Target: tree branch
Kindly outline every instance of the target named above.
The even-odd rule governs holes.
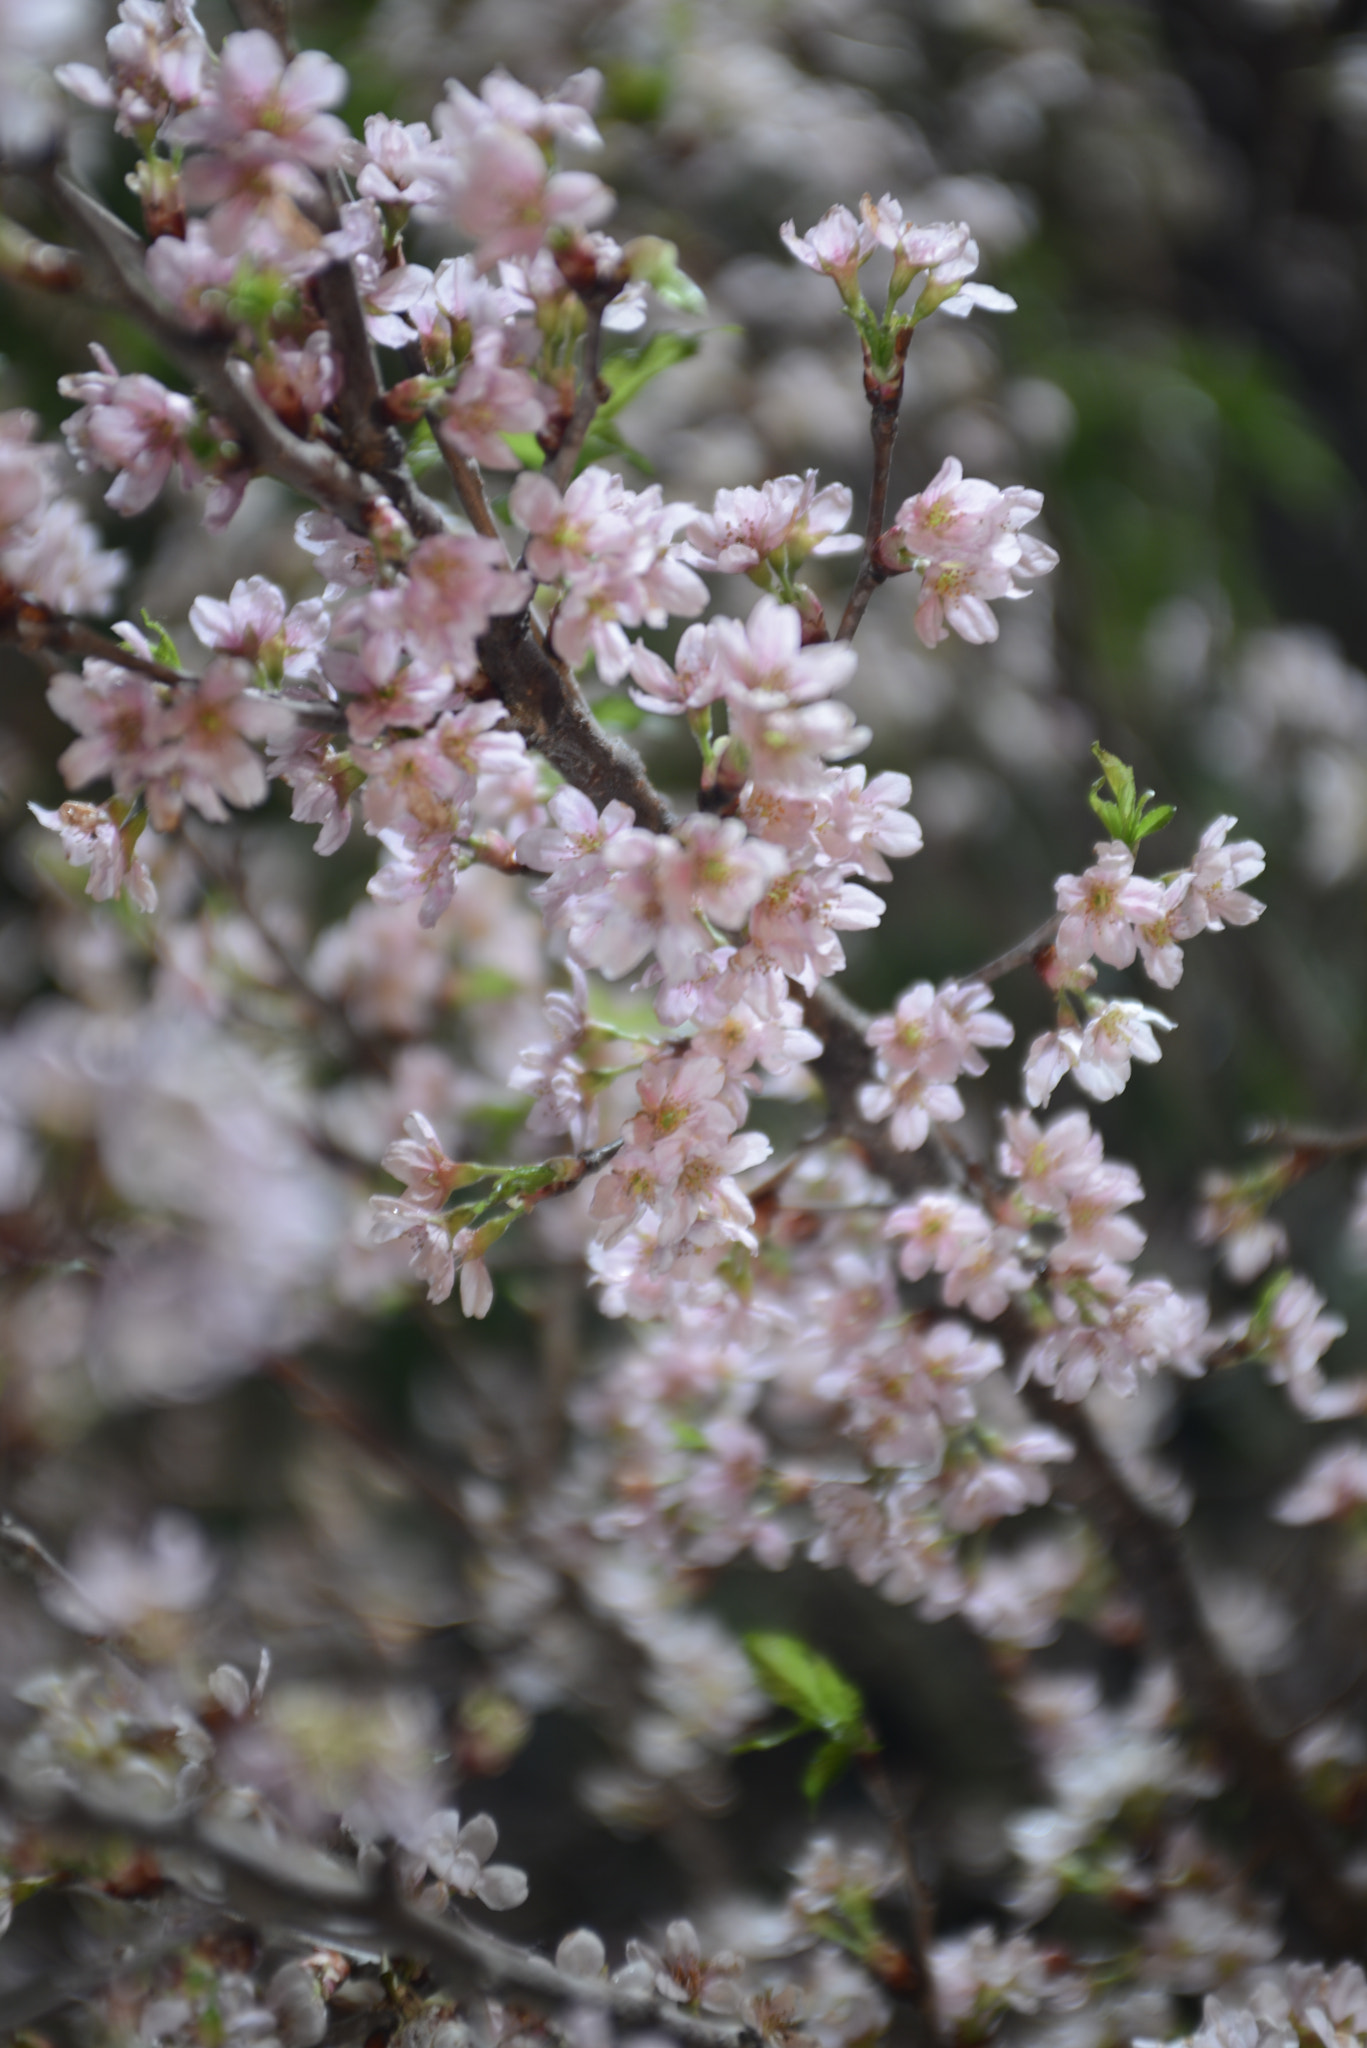
[[[873,462],[863,561],[836,634],[837,641],[853,639],[872,593],[889,575],[878,561],[876,550],[884,529],[893,448],[897,434],[903,386],[905,358],[912,331],[909,327],[897,336],[895,372],[885,380],[876,376],[865,350],[864,388],[871,410],[870,424]]]
[[[1176,1533],[1137,1502],[1101,1445],[1082,1406],[1062,1402],[1039,1384],[1027,1381],[1019,1395],[1034,1416],[1060,1432],[1073,1446],[1074,1458],[1054,1482],[1057,1493],[1073,1499],[1103,1539],[1127,1587],[1140,1604],[1149,1638],[1175,1668],[1193,1727],[1231,1776],[1233,1792],[1246,1803],[1252,1846],[1267,1876],[1285,1887],[1287,1914],[1327,1957],[1367,1954],[1367,1899],[1351,1890],[1338,1873],[1330,1844],[1304,1796],[1280,1744],[1262,1727],[1243,1681],[1229,1668],[1208,1629]]]
[[[576,462],[606,391],[599,383],[599,363],[603,314],[608,301],[589,287],[585,297],[586,317],[580,383],[572,413],[559,448],[546,466],[545,475],[562,493],[573,477]],[[619,287],[615,287],[609,297],[615,296]]]
[[[291,1851],[259,1829],[188,1813],[159,1817],[69,1789],[54,1806],[36,1814],[10,1799],[11,1812],[58,1832],[126,1837],[153,1849],[216,1865],[228,1904],[257,1926],[280,1920],[302,1933],[373,1953],[387,1950],[423,1960],[455,1995],[513,1994],[519,2002],[547,2014],[594,2006],[626,2025],[655,2027],[689,2048],[758,2048],[757,2037],[744,2025],[691,2015],[665,2000],[630,1990],[605,1979],[581,1979],[455,1914],[437,1917],[405,1901],[390,1867],[371,1885],[345,1865],[303,1846]],[[54,1986],[54,2004],[68,1995]]]
[[[1003,977],[1018,968],[1032,963],[1053,944],[1062,920],[1062,913],[1055,912],[1024,939],[980,967],[955,977],[960,983],[979,982],[987,983]]]

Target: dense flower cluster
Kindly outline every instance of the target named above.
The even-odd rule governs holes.
[[[37,1507],[61,1494],[35,1450],[120,1407],[170,1417],[148,1472],[183,1464],[206,1514],[117,1519],[96,1495],[62,1563],[6,1520],[0,1547],[37,1585],[40,1624],[85,1639],[25,1680],[0,1803],[0,1902],[22,1931],[33,1896],[193,1902],[184,1924],[111,1915],[118,1947],[83,1929],[81,1970],[109,1982],[109,2038],[310,2048],[332,2036],[436,2048],[550,2032],[584,2048],[678,2033],[717,2048],[868,2048],[909,1998],[928,2043],[1176,2041],[1185,1999],[1211,1994],[1193,2048],[1367,2040],[1367,1992],[1357,1969],[1281,1962],[1268,1854],[1240,1874],[1222,1795],[1250,1829],[1211,1713],[1290,1636],[1253,1588],[1173,1565],[1186,1485],[1158,1454],[1174,1382],[1253,1363],[1303,1419],[1335,1423],[1367,1410],[1367,1385],[1322,1368],[1345,1325],[1307,1275],[1281,1267],[1231,1310],[1144,1267],[1143,1185],[1078,1107],[1042,1115],[1064,1079],[1103,1104],[1159,1059],[1168,1016],[1098,981],[1135,966],[1172,991],[1192,939],[1256,921],[1263,849],[1219,815],[1180,869],[1141,873],[1150,817],[1115,760],[1093,865],[1057,878],[1053,922],[998,962],[907,986],[880,1016],[858,1018],[829,987],[923,837],[907,773],[864,765],[855,629],[880,584],[915,569],[914,630],[926,648],[997,640],[995,611],[1055,568],[1038,490],[965,476],[956,456],[889,517],[886,474],[912,332],[936,313],[1004,312],[967,221],[915,222],[891,193],[780,236],[799,265],[832,279],[859,339],[878,475],[865,541],[847,532],[855,493],[812,469],[684,499],[626,482],[599,346],[697,302],[669,243],[605,235],[614,195],[577,157],[598,147],[596,71],[540,96],[497,69],[412,123],[375,113],[352,135],[343,68],[251,26],[211,46],[188,0],[122,0],[103,71],[70,63],[60,80],[134,146],[146,242],[119,257],[179,363],[213,365],[212,401],[113,362],[62,378],[67,450],[124,518],[149,513],[174,476],[220,532],[260,474],[313,498],[293,533],[321,588],[299,597],[286,545],[184,605],[194,661],[145,613],[97,643],[64,614],[109,611],[126,563],[101,549],[26,414],[0,419],[0,579],[63,660],[47,701],[74,734],[57,764],[71,798],[32,808],[52,912],[55,996],[0,1043],[0,1211],[34,1266],[6,1335],[14,1434]],[[693,1830],[731,1798],[734,1751],[814,1735],[806,1791],[853,1764],[882,1821],[895,1817],[873,1707],[795,1637],[737,1637],[701,1592],[736,1560],[819,1568],[979,1637],[1034,1749],[1037,1806],[980,1814],[969,1914],[933,1935],[901,1818],[898,1857],[823,1833],[801,1848],[781,1907],[723,1906],[624,1946],[577,1926],[547,1960],[490,1938],[452,1902],[511,1912],[531,1890],[466,1782],[504,1769],[544,1713],[593,1719],[574,1793],[620,1834]],[[284,1448],[289,1529],[234,1548],[194,1406],[254,1371],[345,1451]],[[421,1409],[456,1477],[404,1454],[311,1376],[310,1353],[366,1322],[396,1330],[382,1400]],[[1210,1178],[1195,1231],[1243,1286],[1288,1249],[1271,1206],[1313,1163],[1305,1144],[1258,1172]],[[1337,1816],[1361,1809],[1355,1731],[1321,1719],[1267,1767],[1281,1816],[1323,1786]],[[1367,1453],[1347,1435],[1314,1456],[1274,1510],[1281,1524],[1363,1528]],[[459,1631],[448,1696],[378,1680],[362,1698],[323,1681],[333,1629],[356,1665]],[[301,841],[283,819],[243,828],[281,784],[331,864],[308,912],[266,900]],[[1013,1031],[991,984],[1028,959],[1056,1015],[987,1100]],[[589,709],[665,742],[670,805]],[[319,1659],[279,1674],[238,1644],[313,1626]],[[583,1359],[561,1285],[588,1274],[603,1318]],[[840,623],[799,572],[860,557]],[[1111,1487],[1112,1522],[1049,1512],[1071,1467],[1084,1508]],[[1084,1624],[1106,1645],[1106,1680],[1071,1666]],[[94,901],[128,907],[72,936],[80,874]],[[434,1510],[446,1547],[390,1511],[410,1496]],[[644,388],[670,349],[606,358]],[[900,1885],[918,1953],[903,1953],[883,1901]],[[715,608],[713,577],[751,582],[738,617]],[[1147,1543],[1156,1592],[1106,1530]],[[891,271],[881,315],[862,296],[869,265]],[[443,1379],[410,1362],[429,1337],[446,1348]],[[536,1328],[535,1380],[505,1329]]]

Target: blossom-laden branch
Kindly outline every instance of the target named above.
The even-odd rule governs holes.
[[[532,1952],[485,1931],[454,1911],[439,1918],[404,1898],[392,1863],[383,1866],[377,1881],[368,1881],[353,1868],[303,1847],[288,1853],[277,1839],[249,1826],[190,1810],[163,1816],[133,1805],[114,1805],[85,1792],[66,1791],[55,1803],[32,1810],[13,1787],[6,1802],[11,1821],[39,1826],[56,1836],[132,1841],[181,1868],[210,1869],[216,1872],[215,1899],[251,1924],[283,1924],[302,1936],[368,1957],[384,1952],[422,1961],[457,2000],[493,1994],[532,2012],[553,2016],[587,2008],[599,2010],[626,2026],[656,2028],[687,2048],[758,2048],[758,2038],[747,2025],[684,2011],[679,2004],[597,1975],[577,1976]],[[42,2011],[35,2011],[25,1986],[25,2019],[36,2020],[72,1996],[72,1987],[57,1981]],[[0,2026],[9,2022],[0,2003]]]

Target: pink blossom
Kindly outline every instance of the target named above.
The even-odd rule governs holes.
[[[1138,949],[1145,972],[1155,984],[1165,989],[1175,988],[1183,973],[1183,955],[1178,941],[1180,925],[1183,921],[1183,906],[1190,883],[1190,873],[1186,871],[1160,884],[1162,908],[1158,917],[1153,921],[1136,927]]]
[[[544,425],[548,412],[528,371],[503,365],[501,332],[488,327],[476,334],[470,355],[449,398],[442,403],[438,433],[443,440],[449,439],[463,454],[497,470],[520,467],[520,459],[511,451],[504,436],[515,433],[536,433]]]
[[[877,559],[890,574],[921,566],[923,582],[915,620],[918,635],[928,647],[941,643],[950,627],[972,645],[995,641],[999,630],[988,601],[1026,597],[1022,582],[1048,573],[1057,565],[1056,551],[1020,530],[1037,516],[1043,503],[1040,493],[1015,486],[1003,490],[980,479],[965,479],[958,459],[949,457],[923,492],[904,502],[877,546]]]
[[[881,920],[884,910],[883,900],[849,879],[839,866],[803,873],[793,872],[780,876],[750,914],[750,933],[758,957],[779,966],[811,995],[820,980],[843,970],[846,961],[836,931],[873,929]]]
[[[60,612],[106,616],[112,608],[115,591],[127,572],[127,558],[122,552],[103,549],[98,534],[73,500],[60,496],[44,506],[32,523],[8,534],[0,547],[0,571],[8,581]]]
[[[164,722],[178,795],[170,795],[163,815],[178,816],[181,798],[211,822],[224,822],[228,816],[226,803],[249,809],[265,801],[267,782],[262,757],[248,741],[270,739],[289,730],[291,719],[284,707],[247,696],[252,671],[240,660],[219,656],[195,684],[175,685]],[[153,821],[163,828],[149,789]]]
[[[1202,835],[1191,867],[1189,884],[1174,917],[1177,936],[1186,940],[1204,930],[1222,931],[1226,924],[1243,925],[1253,923],[1262,913],[1264,905],[1244,891],[1241,885],[1263,872],[1266,860],[1262,846],[1248,839],[1226,846],[1226,839],[1237,820],[1227,815],[1217,818]]]
[[[122,377],[100,344],[90,344],[99,370],[62,377],[57,386],[64,397],[81,399],[81,409],[63,424],[63,431],[79,467],[86,470],[98,468],[119,471],[105,501],[128,517],[146,509],[159,493],[174,467],[179,467],[182,483],[188,487],[200,473],[184,438],[196,424],[197,409],[193,400],[169,390],[154,378],[140,373]]]
[[[333,350],[332,339],[327,329],[319,327],[300,348],[278,343],[261,354],[255,366],[256,382],[268,404],[295,431],[306,435],[311,421],[330,407],[341,389],[343,373],[339,356]]]
[[[1286,1385],[1292,1402],[1306,1413],[1333,1415],[1334,1402],[1324,1403],[1323,1396],[1337,1394],[1339,1388],[1327,1386],[1319,1369],[1320,1358],[1347,1329],[1346,1321],[1332,1313],[1325,1313],[1326,1303],[1310,1281],[1302,1275],[1291,1274],[1277,1287],[1260,1323],[1255,1323],[1255,1348],[1274,1384]],[[1356,1389],[1352,1389],[1346,1413],[1357,1409]]]
[[[930,269],[947,275],[949,265],[969,265],[961,273],[967,277],[976,265],[977,253],[967,222],[938,222],[919,226],[907,219],[900,202],[887,193],[876,203],[866,194],[861,204],[862,219],[879,245],[893,252],[896,268],[911,275]]]
[[[495,119],[463,132],[447,118],[451,100],[437,109],[436,124],[450,145],[451,204],[458,226],[477,243],[476,264],[483,271],[505,258],[534,255],[545,239],[555,233],[592,228],[612,213],[615,195],[594,175],[583,171],[551,171],[541,147],[524,132]]]
[[[431,930],[453,899],[461,863],[460,851],[452,830],[407,831],[383,828],[374,832],[390,857],[368,881],[367,892],[379,902],[394,903],[421,900],[418,921],[423,930]]]
[[[1298,1526],[1352,1516],[1367,1503],[1367,1447],[1356,1441],[1338,1443],[1316,1455],[1293,1488],[1281,1497],[1272,1511],[1277,1521]]]
[[[553,990],[546,996],[545,1007],[553,1032],[552,1042],[523,1049],[508,1078],[510,1087],[535,1097],[527,1121],[528,1129],[539,1134],[568,1133],[576,1151],[583,1151],[590,1143],[597,1121],[597,1089],[594,1076],[587,1071],[580,1054],[588,1027],[586,975],[574,962],[569,962],[570,990]]]
[[[173,110],[192,106],[201,98],[212,55],[192,12],[169,0],[121,0],[118,23],[105,36],[110,73],[108,80],[86,63],[59,65],[55,74],[59,84],[89,105],[105,108],[117,106],[116,128],[120,134],[137,138],[146,130],[158,128]]]
[[[1057,955],[1066,966],[1078,966],[1094,955],[1111,966],[1124,967],[1133,963],[1138,945],[1137,927],[1152,925],[1165,915],[1164,893],[1157,883],[1133,875],[1134,855],[1121,841],[1097,842],[1095,864],[1080,876],[1062,875],[1056,881],[1057,908],[1064,914],[1055,944]]]
[[[228,297],[242,259],[237,253],[220,249],[204,221],[190,220],[183,238],[166,233],[153,241],[145,260],[148,283],[194,327],[204,328],[225,322]]]
[[[435,1212],[443,1208],[455,1188],[467,1178],[465,1168],[447,1156],[430,1121],[422,1112],[412,1111],[405,1116],[403,1127],[404,1136],[391,1143],[381,1161],[383,1170],[405,1185],[405,1199],[420,1208]]]
[[[170,762],[171,721],[162,694],[149,679],[108,661],[86,660],[81,676],[59,672],[48,687],[48,700],[54,712],[81,735],[64,752],[57,763],[69,788],[78,788],[98,778],[109,777],[118,796],[133,796],[147,780],[164,772]]]
[[[432,663],[447,663],[459,682],[471,681],[479,668],[475,643],[495,615],[515,614],[526,605],[532,594],[531,579],[522,572],[509,570],[501,542],[474,535],[441,534],[422,541],[410,557],[397,613],[412,653]]]
[[[547,806],[552,824],[529,829],[519,841],[519,856],[526,865],[550,874],[552,879],[535,891],[535,899],[544,906],[549,924],[564,924],[573,898],[588,895],[603,885],[612,871],[605,854],[617,837],[634,829],[634,812],[614,799],[604,807],[601,817],[589,798],[568,785],[556,792]]]
[[[903,808],[911,793],[910,779],[896,770],[884,772],[866,783],[867,769],[860,765],[833,772],[821,785],[813,822],[813,836],[824,857],[835,862],[852,862],[869,879],[885,883],[893,878],[884,856],[900,860],[919,852],[924,841],[918,820]]]
[[[991,994],[983,984],[959,985],[950,981],[938,991],[923,982],[902,994],[893,1015],[872,1020],[865,1037],[875,1051],[877,1080],[860,1088],[859,1112],[872,1123],[891,1118],[891,1142],[900,1149],[915,1150],[924,1145],[934,1122],[958,1120],[963,1114],[963,1101],[953,1084],[962,1072],[980,1076],[987,1068],[980,1049],[1009,1043],[1014,1032],[1008,1020],[990,1010]]]
[[[919,1279],[932,1270],[943,1276],[943,1295],[948,1306],[967,1305],[973,1314],[989,1320],[1004,1312],[1012,1294],[1028,1286],[1028,1276],[1016,1256],[1017,1234],[994,1225],[979,1205],[955,1194],[928,1194],[891,1212],[885,1224],[885,1235],[900,1240],[899,1266],[908,1279]]]
[[[833,278],[847,304],[858,297],[858,272],[872,253],[876,243],[873,231],[842,205],[833,205],[805,236],[799,237],[791,220],[780,227],[780,237],[793,256],[807,268]]]
[[[692,616],[707,604],[706,585],[671,549],[677,529],[695,515],[693,506],[663,503],[658,485],[636,494],[627,490],[616,476],[595,464],[570,483],[563,496],[544,474],[528,472],[518,478],[510,497],[511,511],[530,536],[525,559],[538,580],[563,587],[552,625],[552,645],[573,668],[593,654],[602,681],[616,684],[628,671],[633,655],[623,627],[645,624],[663,627],[671,614]]]
[[[1161,1056],[1154,1029],[1174,1029],[1172,1021],[1159,1012],[1138,1003],[1118,1000],[1106,1003],[1091,998],[1088,1022],[1081,1030],[1066,1026],[1035,1040],[1026,1059],[1024,1080],[1026,1099],[1034,1106],[1045,1105],[1064,1074],[1070,1072],[1078,1087],[1095,1100],[1106,1101],[1120,1094],[1129,1082],[1132,1060],[1154,1064]]]
[[[267,745],[270,773],[293,790],[292,819],[320,826],[313,850],[324,858],[337,850],[348,839],[351,823],[351,798],[361,777],[349,757],[334,747],[326,735],[300,728]]]
[[[60,834],[66,859],[75,867],[89,867],[90,875],[85,892],[96,901],[112,900],[127,890],[128,897],[139,909],[149,913],[157,909],[157,890],[143,859],[130,856],[121,826],[105,807],[67,799],[55,812],[30,802],[29,809],[41,825]]]
[[[773,479],[761,486],[718,490],[711,514],[696,517],[685,531],[691,561],[727,573],[740,573],[756,568],[770,557],[781,556],[790,571],[808,557],[858,551],[862,543],[857,535],[842,533],[852,511],[852,493],[846,485],[836,483],[816,491],[817,471],[812,469],[802,478],[794,475]]]
[[[259,666],[270,682],[317,676],[318,654],[328,641],[329,621],[323,599],[305,600],[288,611],[282,591],[262,576],[236,581],[226,602],[200,595],[190,608],[190,624],[201,644],[218,652],[236,655]]]
[[[382,204],[429,205],[441,197],[442,182],[432,174],[428,161],[432,145],[431,131],[424,122],[407,124],[380,114],[370,114],[364,123],[365,157],[355,181],[359,196]]]
[[[601,138],[591,118],[601,90],[602,74],[590,67],[567,78],[555,92],[542,98],[498,66],[482,80],[478,99],[456,80],[447,80],[446,103],[438,120],[444,134],[457,146],[462,138],[478,133],[484,126],[496,120],[523,132],[544,148],[559,140],[587,150],[601,147]]]
[[[345,123],[325,110],[344,100],[349,85],[344,69],[321,51],[304,51],[287,63],[273,37],[263,30],[252,29],[225,37],[211,97],[171,122],[167,136],[177,143],[198,143],[258,162],[284,158],[320,171],[339,165],[350,139]]]
[[[1062,1214],[1073,1199],[1097,1189],[1104,1193],[1111,1208],[1128,1207],[1142,1198],[1142,1190],[1133,1169],[1105,1160],[1100,1137],[1093,1131],[1086,1113],[1072,1110],[1043,1127],[1025,1111],[1006,1111],[1003,1116],[1005,1136],[999,1151],[1000,1171],[1020,1181],[1022,1197],[1032,1207],[1050,1214]]]

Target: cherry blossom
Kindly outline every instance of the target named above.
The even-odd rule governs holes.
[[[838,203],[831,207],[805,236],[799,237],[791,220],[781,227],[780,236],[792,255],[806,267],[833,278],[847,304],[858,298],[858,272],[873,252],[876,242],[873,230]]]
[[[225,37],[210,93],[194,108],[177,116],[166,131],[172,142],[204,145],[222,151],[246,165],[282,158],[320,171],[340,164],[350,137],[343,121],[326,111],[344,99],[348,83],[344,69],[320,51],[305,51],[287,62],[274,38],[262,29],[251,29]]]
[[[948,457],[925,490],[904,502],[878,544],[876,559],[888,574],[920,566],[924,575],[916,616],[916,633],[928,647],[940,644],[951,627],[972,645],[995,641],[999,628],[988,601],[1025,598],[1029,593],[1021,584],[1048,573],[1058,564],[1055,550],[1021,530],[1038,515],[1043,503],[1040,493],[1016,486],[1003,490],[980,479],[965,479],[958,458]]]
[[[1134,961],[1139,944],[1138,928],[1153,925],[1166,914],[1161,886],[1134,875],[1134,855],[1128,847],[1115,840],[1096,843],[1096,863],[1079,876],[1063,875],[1056,882],[1057,906],[1063,918],[1055,944],[1058,957],[1067,966],[1079,966],[1093,956],[1114,967],[1127,967]]]
[[[992,999],[985,985],[946,983],[938,990],[923,982],[904,992],[891,1016],[873,1020],[865,1036],[875,1050],[877,1081],[860,1087],[860,1113],[873,1123],[891,1118],[890,1135],[898,1149],[916,1150],[925,1144],[933,1121],[954,1121],[963,1116],[963,1101],[953,1084],[961,1074],[980,1075],[987,1070],[981,1049],[1010,1043],[1014,1031],[1008,1020],[997,1013],[987,1014]]]
[[[1226,845],[1228,834],[1237,821],[1228,815],[1216,819],[1203,833],[1190,869],[1190,880],[1176,914],[1178,935],[1185,940],[1204,930],[1222,931],[1226,924],[1247,925],[1261,916],[1264,906],[1242,889],[1242,884],[1261,873],[1265,865],[1264,849],[1252,839]]]
[[[157,890],[144,860],[129,853],[120,823],[105,807],[69,800],[53,811],[32,803],[28,806],[40,824],[61,835],[63,851],[71,865],[91,869],[86,893],[96,900],[111,900],[126,891],[131,901],[141,910],[149,913],[157,908]]]
[[[840,483],[816,489],[818,471],[812,469],[803,477],[787,476],[771,480],[762,486],[718,490],[711,513],[694,518],[685,533],[690,557],[696,564],[732,574],[754,570],[771,557],[780,557],[788,570],[794,569],[809,556],[827,556],[860,550],[860,537],[842,532],[852,512],[852,492]]]
[[[237,580],[226,602],[200,595],[190,609],[190,626],[205,647],[256,663],[270,682],[278,684],[285,678],[299,679],[318,675],[318,652],[327,644],[329,617],[322,599],[308,599],[288,610],[281,590],[261,576]]]
[[[198,416],[194,401],[170,391],[156,379],[141,373],[121,377],[101,344],[90,344],[99,369],[60,378],[57,386],[63,396],[82,400],[81,409],[63,424],[63,431],[80,468],[115,470],[116,476],[105,501],[128,517],[144,510],[155,500],[174,467],[179,469],[182,483],[188,488],[200,473],[185,441]]]

